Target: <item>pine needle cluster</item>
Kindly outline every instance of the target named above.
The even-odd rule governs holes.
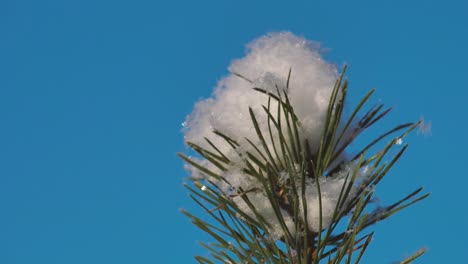
[[[363,111],[375,90],[369,91],[349,114],[344,112],[348,89],[348,82],[345,78],[345,67],[336,83],[331,94],[319,146],[313,146],[301,134],[301,121],[295,113],[288,96],[290,70],[286,85],[276,86],[275,93],[256,87],[251,87],[268,98],[268,103],[262,107],[264,116],[268,121],[268,131],[262,130],[258,124],[259,113],[249,109],[252,125],[261,144],[256,145],[248,138],[250,151],[245,151],[238,139],[227,136],[223,131],[213,131],[214,135],[223,139],[238,155],[237,160],[241,160],[241,172],[258,184],[246,189],[233,185],[222,174],[236,163],[206,137],[211,149],[204,148],[192,142],[186,142],[198,154],[216,168],[216,171],[183,154],[178,154],[182,159],[206,177],[193,178],[185,185],[195,203],[204,209],[210,220],[206,221],[182,209],[192,223],[212,237],[214,243],[199,243],[210,252],[209,256],[196,256],[197,263],[273,263],[277,264],[359,263],[372,240],[374,233],[368,229],[378,222],[427,197],[420,187],[393,204],[374,209],[370,206],[374,196],[374,189],[388,173],[407,149],[408,144],[402,145],[403,139],[421,123],[415,122],[401,124],[380,135],[351,157],[345,160],[340,159],[361,133],[373,126],[390,112],[382,103]],[[324,195],[321,186],[327,181],[331,181],[340,176],[342,184],[335,194],[336,199],[333,210],[325,221]],[[267,216],[258,210],[252,200],[254,193],[262,193],[275,216]],[[400,263],[410,263],[424,253],[423,249]],[[312,185],[318,199],[311,201],[306,194]],[[345,166],[352,165],[344,174],[337,173]],[[315,215],[318,220],[314,227],[309,220]],[[239,206],[240,202],[247,205],[249,210]],[[361,177],[364,169],[366,176]]]

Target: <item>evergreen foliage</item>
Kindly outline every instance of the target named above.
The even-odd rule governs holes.
[[[303,138],[300,131],[301,121],[296,115],[288,97],[290,71],[287,83],[282,86],[276,85],[276,94],[257,87],[251,87],[268,98],[268,104],[263,106],[263,114],[268,120],[268,131],[262,131],[258,124],[258,114],[249,109],[252,124],[262,144],[258,146],[251,143],[253,151],[243,151],[239,141],[220,131],[212,131],[216,136],[220,137],[236,151],[243,162],[242,173],[259,183],[258,187],[244,189],[231,185],[222,174],[203,165],[183,154],[178,154],[182,159],[202,173],[204,178],[193,178],[184,186],[190,191],[190,196],[211,218],[208,222],[186,211],[181,210],[197,227],[212,236],[214,243],[199,243],[210,252],[210,257],[196,256],[197,263],[300,263],[304,264],[321,263],[359,263],[374,235],[369,227],[430,195],[422,193],[421,187],[391,205],[372,210],[370,204],[374,195],[374,188],[387,174],[407,149],[408,144],[401,146],[402,139],[421,124],[418,122],[401,124],[377,137],[351,158],[345,161],[339,159],[362,132],[371,127],[389,113],[390,109],[385,109],[381,103],[362,113],[374,90],[369,91],[350,113],[343,113],[348,91],[348,82],[344,78],[346,67],[336,82],[331,96],[319,145],[313,148],[307,139]],[[353,165],[345,175],[331,219],[326,222],[323,218],[323,209],[321,188],[322,182],[333,180],[339,170],[348,163]],[[190,147],[222,172],[228,170],[233,161],[206,138],[212,149],[203,148],[191,142],[186,142]],[[282,231],[279,237],[272,234],[272,222],[256,209],[249,195],[258,192],[265,194]],[[318,198],[313,205],[306,197],[306,185],[315,187]],[[318,228],[312,228],[308,221],[311,216],[310,207],[318,208]],[[423,249],[400,263],[410,263],[424,253]],[[249,211],[239,208],[239,203],[233,199],[240,199],[248,205]],[[283,211],[293,218],[293,228],[285,219]],[[359,176],[365,168],[368,176],[363,178]],[[389,155],[394,148],[398,150],[395,155]],[[221,185],[231,187],[229,193]]]

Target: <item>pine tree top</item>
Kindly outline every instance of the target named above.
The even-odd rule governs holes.
[[[189,120],[188,145],[198,154],[198,158],[190,158],[183,154],[178,155],[189,164],[190,182],[185,185],[194,201],[212,218],[208,222],[183,210],[195,225],[212,236],[216,242],[210,244],[200,243],[212,253],[210,257],[195,256],[198,263],[305,263],[359,263],[373,236],[373,231],[366,231],[374,224],[427,197],[419,188],[391,205],[372,208],[375,187],[388,173],[409,146],[402,140],[421,123],[414,122],[398,125],[378,137],[352,156],[347,150],[360,134],[374,125],[391,111],[380,104],[364,110],[374,90],[369,91],[351,111],[345,111],[349,83],[345,78],[346,66],[335,82],[332,89],[323,88],[314,94],[307,90],[307,82],[294,81],[294,76],[302,76],[290,68],[283,80],[267,71],[259,78],[235,72],[221,85],[238,85],[242,83],[240,91],[249,91],[249,97],[231,98],[237,93],[233,91],[225,97],[235,103],[225,102],[222,109],[235,109],[244,106],[246,111],[214,113],[206,119],[200,114],[214,110],[202,102],[197,105],[197,112]],[[288,50],[300,47],[290,55],[295,59],[298,54],[310,60],[316,60],[312,65],[322,65],[322,75],[333,76],[333,70],[323,63],[308,43],[290,34],[284,33],[253,43],[251,49],[273,49],[283,55],[282,47]],[[307,101],[294,89],[302,89],[315,96]],[[425,252],[422,250],[401,263],[408,263]],[[249,57],[244,61],[236,61],[234,66],[246,63],[247,67],[252,67]],[[218,101],[210,104],[223,103],[222,91],[218,91]],[[304,64],[304,68],[313,69],[309,64]],[[395,148],[397,154],[388,157]],[[245,100],[237,105],[235,100]],[[259,106],[252,102],[262,102]],[[329,96],[323,101],[324,94]]]

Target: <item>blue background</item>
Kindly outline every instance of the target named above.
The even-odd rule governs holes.
[[[199,212],[181,185],[186,174],[175,152],[186,151],[180,125],[198,99],[209,96],[217,81],[224,75],[231,60],[243,56],[246,43],[270,31],[288,30],[320,42],[329,50],[325,58],[340,65],[349,64],[350,92],[354,100],[373,87],[379,87],[376,98],[396,108],[379,128],[388,128],[398,123],[424,118],[432,123],[432,136],[410,136],[410,149],[376,191],[383,203],[394,201],[421,185],[433,194],[429,199],[377,225],[375,239],[362,263],[392,263],[427,245],[430,251],[417,263],[468,263],[466,186],[468,182],[465,154],[468,145],[466,67],[468,56],[468,6],[466,1],[318,1],[226,1],[24,1],[2,0],[0,4],[0,264],[48,263],[194,263],[193,254],[207,254],[195,241],[208,239],[179,212],[179,207]],[[370,134],[362,137],[363,142],[372,138]]]

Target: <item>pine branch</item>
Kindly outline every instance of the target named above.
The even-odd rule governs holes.
[[[350,159],[341,161],[346,150],[364,130],[369,129],[389,113],[390,109],[385,110],[382,104],[360,114],[375,90],[368,92],[351,112],[346,120],[344,110],[349,82],[345,78],[345,68],[336,83],[331,95],[319,144],[314,148],[302,134],[300,118],[296,114],[289,98],[291,69],[283,90],[277,84],[275,93],[256,87],[252,88],[267,97],[268,104],[261,107],[262,112],[256,112],[250,107],[249,112],[257,138],[232,138],[222,131],[214,131],[214,135],[220,138],[231,147],[232,153],[224,153],[209,138],[205,138],[211,150],[187,141],[187,145],[212,165],[204,167],[182,153],[178,155],[195,169],[206,175],[206,179],[192,179],[192,183],[185,185],[195,203],[199,205],[212,220],[206,221],[183,210],[184,214],[199,228],[210,235],[216,242],[209,244],[200,243],[212,254],[210,258],[195,256],[198,263],[299,263],[303,264],[320,263],[359,263],[372,240],[373,232],[362,235],[364,230],[413,204],[426,198],[430,194],[421,194],[422,187],[391,205],[371,210],[370,205],[374,194],[373,189],[387,174],[409,146],[405,144],[388,163],[384,161],[399,142],[418,126],[420,122],[401,124],[377,137]],[[341,182],[332,213],[323,211],[329,208],[331,201],[324,193],[327,181]],[[245,180],[252,183],[252,187],[246,189],[230,182],[225,175],[234,169],[239,170]],[[368,155],[381,141],[397,132],[401,135],[392,139],[380,150],[369,156]],[[422,250],[401,263],[409,263],[426,251]],[[259,123],[259,118],[267,120],[267,131],[263,130]],[[258,207],[259,200],[268,206],[268,210]],[[235,73],[239,77],[253,84],[251,80]],[[261,145],[255,144],[257,139]]]

